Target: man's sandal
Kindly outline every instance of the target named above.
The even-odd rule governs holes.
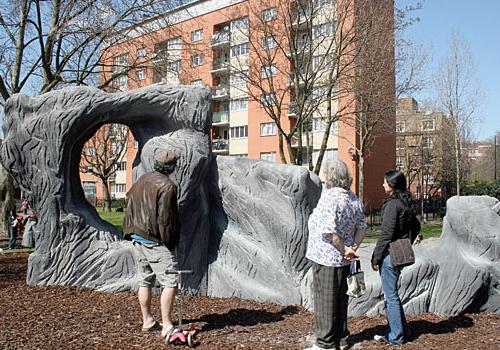
[[[166,335],[161,335],[161,337],[164,341],[166,344],[170,344],[169,343],[170,338],[175,331],[176,330],[175,326],[171,325],[173,326],[164,334]]]
[[[155,321],[155,322],[151,327],[145,328],[143,326],[142,331],[142,332],[146,332],[145,333],[149,332],[153,332],[160,331],[162,328],[162,324],[157,321]]]

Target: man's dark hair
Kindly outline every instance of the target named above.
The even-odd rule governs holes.
[[[154,166],[154,170],[159,172],[162,173],[170,175],[175,169],[175,163],[167,164],[163,163],[155,162]]]

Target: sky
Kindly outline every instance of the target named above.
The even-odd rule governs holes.
[[[500,0],[421,0],[423,8],[414,13],[421,20],[409,28],[407,32],[408,36],[424,46],[429,51],[429,72],[433,69],[442,58],[447,54],[450,37],[453,31],[458,32],[468,43],[477,66],[477,76],[483,95],[480,109],[481,123],[477,132],[479,141],[493,136],[496,130],[500,132]],[[418,0],[399,0],[396,4],[415,4]]]

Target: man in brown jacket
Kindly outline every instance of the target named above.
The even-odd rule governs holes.
[[[136,251],[137,265],[137,271],[139,283],[138,297],[143,318],[142,330],[146,332],[162,329],[161,334],[167,341],[174,329],[170,316],[176,292],[176,274],[166,274],[166,271],[177,270],[177,263],[174,252],[179,240],[180,232],[179,217],[177,203],[177,190],[176,186],[169,177],[176,165],[177,157],[173,152],[159,150],[155,155],[154,171],[147,173],[140,177],[127,194],[127,211],[124,221],[124,229],[125,239],[132,240]],[[156,278],[163,289],[161,296],[161,302],[162,326],[155,320],[151,312],[151,289],[154,285]]]

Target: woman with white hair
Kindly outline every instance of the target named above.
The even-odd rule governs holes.
[[[347,326],[347,309],[348,305],[347,282],[351,260],[357,258],[356,250],[364,238],[367,225],[363,205],[354,193],[350,191],[352,180],[347,164],[340,160],[336,158],[327,161],[325,165],[325,185],[318,203],[309,218],[308,226],[309,232],[306,257],[312,262],[315,323],[316,329],[316,340],[314,345],[307,349],[348,349],[347,337],[349,333]]]

